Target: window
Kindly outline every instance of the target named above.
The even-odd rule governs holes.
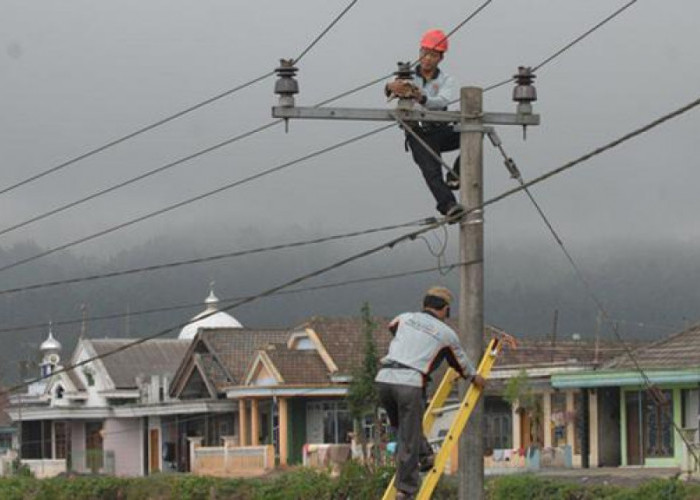
[[[648,392],[644,392],[643,401],[644,435],[644,442],[645,456],[657,458],[666,457],[672,457],[674,454],[672,424],[671,422],[672,414],[672,393],[669,389],[661,391],[665,399],[664,403],[660,404],[650,396]]]
[[[485,399],[484,410],[484,449],[508,449],[512,448],[512,426],[511,405],[502,399],[497,397],[491,397],[487,396]]]
[[[87,368],[83,370],[83,373],[86,379],[88,387],[89,386],[94,386],[95,383],[93,371]]]
[[[56,399],[62,399],[64,394],[64,388],[60,385],[58,385],[56,389],[55,394]]]
[[[67,426],[65,422],[55,422],[54,425],[55,450],[55,454],[54,458],[59,459],[63,459],[67,458],[68,431]]]
[[[316,442],[321,438],[323,443],[334,444],[348,442],[348,436],[353,430],[353,424],[352,419],[347,408],[347,404],[343,401],[331,401],[314,402],[307,404],[307,437],[309,438],[309,442]],[[320,424],[323,433],[322,436],[316,434],[313,429]],[[311,428],[311,433],[308,432]]]

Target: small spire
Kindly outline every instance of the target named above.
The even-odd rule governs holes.
[[[204,300],[208,311],[213,310],[218,310],[218,305],[219,301],[218,297],[214,294],[214,288],[215,282],[211,280],[210,284],[208,297]]]

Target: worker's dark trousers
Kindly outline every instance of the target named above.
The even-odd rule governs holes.
[[[424,389],[419,387],[378,382],[377,387],[380,403],[387,413],[391,426],[397,429],[396,472],[396,489],[409,493],[417,493],[419,486],[419,460],[422,456],[433,454],[423,434],[422,427],[422,419],[425,408]]]
[[[411,150],[414,161],[419,167],[430,190],[437,202],[437,210],[444,215],[456,202],[455,197],[444,181],[441,163],[414,138],[410,133],[406,133],[407,143]],[[414,131],[428,144],[433,151],[439,154],[443,152],[457,150],[460,146],[460,134],[447,125],[428,128],[415,127]],[[454,168],[459,166],[459,161],[456,160]]]

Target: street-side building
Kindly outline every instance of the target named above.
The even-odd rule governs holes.
[[[592,451],[591,461],[600,465],[667,467],[679,467],[685,469],[689,467],[687,447],[680,433],[683,432],[695,448],[700,441],[698,437],[700,396],[698,386],[700,382],[700,324],[656,342],[633,350],[634,362],[627,353],[621,354],[594,370],[590,369],[575,373],[563,373],[552,376],[552,386],[559,390],[574,390],[588,394],[597,404],[592,416],[598,415],[598,432],[592,437],[598,445]],[[655,388],[648,390],[650,384]]]
[[[184,401],[218,398],[235,403],[230,441],[235,447],[273,445],[279,465],[302,463],[304,447],[309,444],[346,444],[354,427],[345,400],[353,368],[362,362],[364,335],[360,318],[313,318],[294,328],[279,330],[222,329],[202,329],[193,342],[173,380],[171,396]],[[373,335],[380,353],[386,350],[391,335],[379,327]],[[214,442],[203,436],[203,445],[216,446]]]
[[[226,400],[180,401],[169,396],[171,382],[192,342],[192,326],[237,328],[241,326],[236,319],[217,309],[218,300],[212,291],[207,298],[205,310],[193,318],[176,339],[156,339],[141,341],[137,338],[80,338],[67,363],[61,361],[62,346],[51,330],[40,348],[42,359],[40,374],[43,378],[28,385],[27,392],[12,395],[8,412],[20,430],[18,447],[21,459],[39,476],[49,476],[66,471],[104,473],[130,476],[189,469],[189,436],[200,436],[211,430],[214,439],[219,430],[226,432],[223,422],[230,421],[234,404]],[[61,371],[64,366],[78,366],[73,370]]]

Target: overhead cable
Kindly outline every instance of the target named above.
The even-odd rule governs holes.
[[[350,138],[293,160],[262,171],[237,181],[226,184],[217,188],[149,213],[89,235],[49,249],[34,255],[0,267],[0,272],[28,263],[52,254],[75,246],[160,215],[239,186],[326,153],[371,136],[394,126],[389,124]]]
[[[0,229],[0,236],[47,218],[133,184],[210,153],[282,123],[285,119],[277,119],[203,149],[196,152],[113,185],[99,190],[81,198],[57,207],[28,219]],[[357,92],[363,89],[385,80],[393,74],[391,73],[380,78],[332,97],[315,105],[315,107],[320,107]],[[457,25],[446,37],[452,36],[456,31],[462,27],[493,0],[488,0]]]
[[[616,17],[629,7],[639,0],[630,0],[630,1],[612,13],[604,19],[582,34],[543,60],[539,63],[532,67],[532,71],[535,72],[543,67],[591,34]],[[507,84],[513,81],[513,78],[508,78],[488,86],[483,89],[484,93],[490,91]]]
[[[235,87],[227,90],[182,110],[143,127],[107,143],[39,173],[31,176],[4,188],[0,188],[1,195],[79,162],[138,136],[215,102],[253,85],[274,75],[276,71],[272,70]],[[339,20],[356,4],[358,0],[352,0],[339,15],[335,17],[331,23],[294,59],[294,63],[298,63]],[[260,129],[269,128],[265,126]]]
[[[357,284],[407,277],[438,271],[443,275],[460,266],[475,263],[474,261],[464,263],[442,264],[437,266],[402,272],[340,281],[276,292],[269,296],[278,296],[295,294],[342,287]],[[52,321],[52,326],[62,326],[80,324],[84,322],[103,321],[173,311],[201,307],[202,301],[182,304],[145,309],[133,311],[116,313],[80,318]],[[0,327],[0,333],[45,329],[47,325],[46,322],[30,324]],[[234,302],[251,296],[235,296],[220,299],[221,303]]]
[[[565,245],[562,239],[551,223],[539,204],[535,199],[524,180],[514,161],[506,153],[500,141],[494,136],[490,135],[492,142],[502,155],[507,168],[525,192],[556,242],[568,261],[578,279],[583,285],[589,297],[601,315],[611,327],[613,332],[642,379],[651,396],[659,399],[657,405],[664,407],[661,394],[657,387],[652,383],[644,369],[642,368],[632,350],[620,334],[616,323],[611,323],[611,317],[603,303]],[[669,409],[664,408],[675,430],[687,447],[688,452],[693,456],[696,464],[700,463],[700,459],[696,453],[684,432],[675,421]]]
[[[395,238],[387,242],[355,254],[312,272],[307,273],[253,296],[239,300],[233,304],[217,310],[209,312],[197,318],[197,322],[222,311],[229,311],[244,305],[274,294],[275,293],[312,278],[336,269],[385,249],[393,249],[397,244],[408,241],[412,241],[422,234],[426,233],[447,223],[453,222],[457,218],[444,218],[425,227]],[[0,394],[8,394],[29,386],[34,383],[59,374],[68,372],[97,360],[105,358],[146,342],[163,336],[172,331],[181,329],[196,320],[189,320],[135,340],[117,348],[105,352],[99,355],[93,356],[59,369],[48,375],[35,378],[2,390]]]
[[[225,259],[285,249],[295,248],[356,237],[403,228],[422,225],[432,222],[434,218],[425,218],[410,222],[343,233],[322,237],[282,244],[273,245],[257,248],[224,253],[210,256],[177,261],[91,275],[39,283],[6,289],[0,289],[0,295],[12,294],[62,285],[79,283],[101,279],[130,275],[188,265],[210,262]]]

